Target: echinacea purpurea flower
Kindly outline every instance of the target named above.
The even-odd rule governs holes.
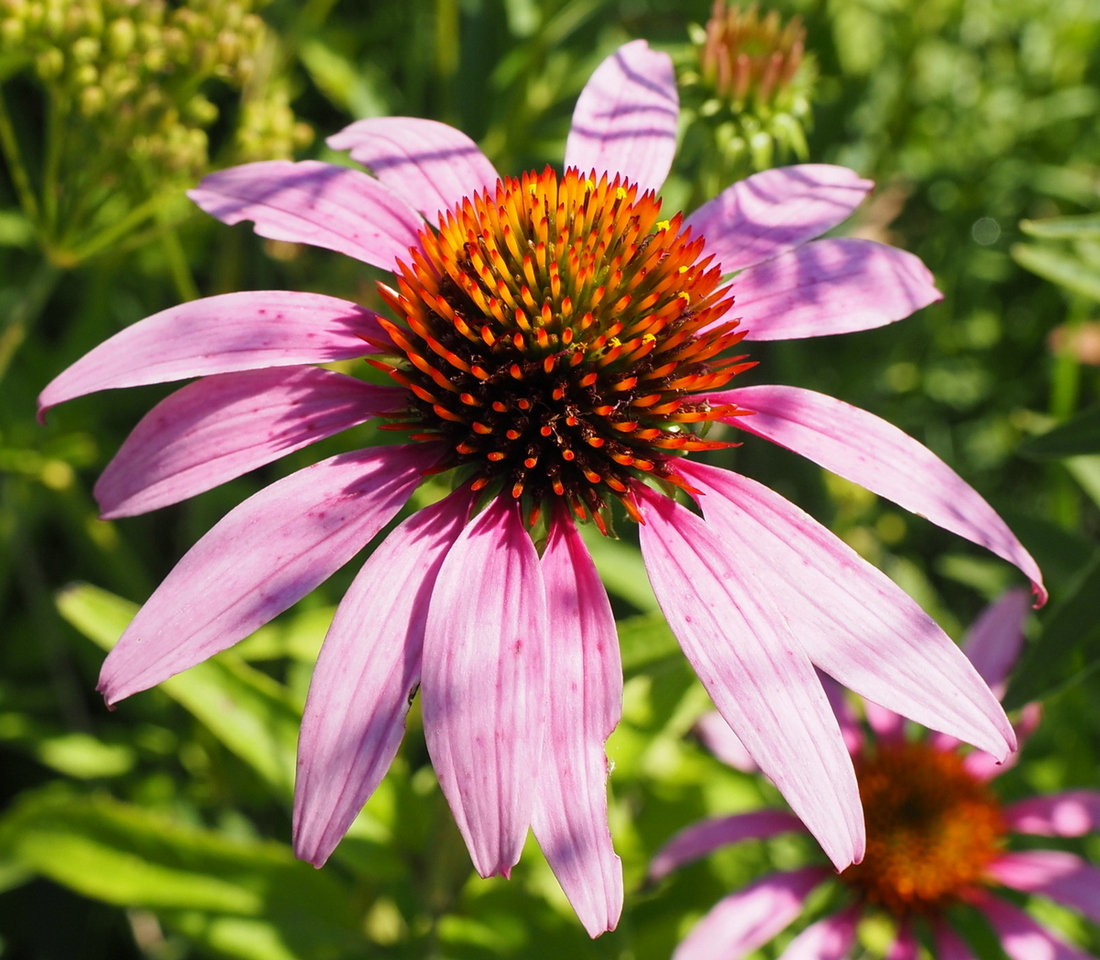
[[[950,925],[950,907],[967,903],[985,916],[1011,960],[1087,960],[1087,956],[993,891],[998,887],[1041,895],[1100,923],[1100,871],[1072,853],[1058,850],[1007,849],[1009,835],[1079,837],[1100,827],[1100,792],[1080,789],[1003,804],[990,782],[1008,767],[982,751],[962,752],[954,738],[925,732],[918,740],[907,736],[901,716],[871,703],[864,704],[870,737],[836,686],[829,690],[856,767],[867,826],[867,850],[863,861],[844,870],[833,882],[848,892],[840,909],[809,925],[789,945],[780,960],[843,960],[853,955],[858,922],[865,911],[881,911],[893,919],[898,933],[887,955],[893,960],[910,960],[917,956],[916,924],[925,923],[939,960],[974,960],[971,948]],[[827,867],[811,866],[770,874],[719,902],[691,931],[674,954],[674,960],[737,960],[762,946],[797,919],[809,894],[831,877]],[[785,811],[765,809],[692,824],[656,854],[649,872],[653,880],[726,844],[806,830],[798,818]],[[964,641],[966,651],[993,690],[1000,692],[1024,642],[1020,624],[1028,609],[1026,594],[1016,588],[985,610]],[[707,714],[697,728],[703,741],[722,759],[742,770],[752,765],[737,737],[717,714]],[[1039,723],[1038,704],[1025,706],[1016,727],[1023,738]]]
[[[142,608],[104,664],[99,687],[112,704],[228,647],[297,601],[363,548],[398,512],[426,474],[453,470],[455,492],[405,519],[372,553],[341,603],[318,659],[303,719],[295,797],[295,847],[300,858],[323,864],[386,771],[400,743],[410,696],[419,689],[430,757],[479,874],[509,873],[530,825],[585,926],[593,935],[616,925],[623,881],[607,828],[605,740],[619,719],[622,679],[612,611],[574,517],[603,520],[615,500],[640,523],[642,546],[653,587],[686,652],[720,709],[841,867],[863,855],[863,827],[855,776],[813,665],[903,713],[1004,756],[1015,742],[1002,710],[957,648],[908,596],[797,508],[749,479],[689,461],[682,454],[725,444],[700,437],[695,425],[722,420],[795,450],[1009,559],[1043,591],[1037,567],[988,504],[928,450],[881,420],[814,392],[775,385],[723,390],[745,360],[729,352],[739,341],[838,333],[891,323],[939,297],[917,257],[876,243],[840,239],[806,242],[845,219],[871,186],[846,169],[815,164],[768,171],[737,184],[689,216],[661,217],[655,196],[674,157],[678,99],[670,59],[635,40],[601,64],[578,99],[561,176],[552,171],[502,179],[466,135],[433,121],[394,117],[359,121],[330,139],[374,174],[310,161],[254,163],[207,176],[191,198],[227,224],[250,219],[261,236],[323,246],[395,272],[396,287],[382,287],[392,318],[323,295],[273,291],[215,296],[169,309],[113,336],[56,378],[41,394],[41,409],[96,390],[200,376],[152,410],[122,446],[95,488],[106,518],[132,515],[187,498],[317,440],[379,416],[407,442],[340,454],[277,481],[230,512],[190,550]],[[315,365],[363,357],[390,373],[396,386],[378,387]],[[648,484],[703,496],[704,519]]]

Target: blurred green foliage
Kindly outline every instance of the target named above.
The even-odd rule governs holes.
[[[77,400],[36,424],[33,398],[50,377],[113,332],[186,296],[265,287],[316,290],[378,306],[369,269],[333,254],[267,241],[204,219],[179,202],[180,191],[210,166],[290,153],[343,162],[322,140],[356,117],[395,113],[438,118],[464,129],[505,173],[560,162],[572,104],[592,68],[620,42],[643,36],[689,70],[710,8],[704,0],[475,0],[203,2],[0,0],[0,391],[0,586],[6,637],[0,653],[0,957],[41,960],[386,957],[666,957],[693,921],[726,892],[766,870],[815,856],[809,841],[787,838],[721,852],[651,889],[641,886],[647,859],[676,829],[700,817],[779,802],[770,785],[723,767],[686,736],[708,703],[659,616],[632,542],[592,542],[619,616],[627,678],[624,722],[612,739],[612,830],[627,873],[627,908],[618,931],[588,942],[532,842],[510,882],[477,880],[435,783],[416,712],[394,768],[323,872],[293,862],[288,845],[294,742],[313,657],[355,565],[239,647],[107,712],[93,689],[103,651],[174,561],[229,508],[271,480],[340,448],[333,440],[156,515],[109,523],[96,519],[90,484],[131,427],[167,389],[152,387]],[[1055,602],[1032,624],[1043,675],[1024,668],[1020,696],[1047,693],[1045,723],[1001,785],[1007,797],[1097,783],[1100,731],[1095,682],[1095,559],[1100,536],[1100,468],[1087,438],[1100,392],[1100,363],[1082,344],[1098,318],[1096,210],[1100,209],[1100,8],[1091,0],[788,0],[774,5],[785,21],[800,15],[817,73],[799,121],[810,160],[848,163],[880,186],[841,232],[893,242],[921,255],[935,273],[945,300],[899,325],[840,338],[752,346],[759,379],[816,388],[881,414],[934,449],[999,508],[1044,568]],[[896,579],[954,635],[1016,575],[1001,562],[768,444],[750,441],[719,457],[798,502]],[[699,194],[698,152],[685,152],[664,194],[673,209]],[[685,114],[684,142],[707,145],[717,127]],[[1098,933],[1077,922],[1067,933],[1096,953]],[[872,956],[884,939],[873,923],[860,936]]]

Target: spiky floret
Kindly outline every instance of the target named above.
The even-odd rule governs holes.
[[[955,751],[942,751],[924,743],[879,744],[876,754],[856,759],[856,771],[866,820],[867,846],[864,861],[843,871],[840,878],[862,892],[866,899],[899,916],[931,912],[957,902],[971,886],[982,881],[988,864],[998,855],[1005,830],[1000,804],[985,784],[966,769],[963,757]]]
[[[720,285],[721,269],[703,255],[703,240],[682,229],[682,215],[660,221],[660,200],[626,180],[569,170],[560,178],[550,169],[501,180],[492,190],[475,194],[420,233],[421,250],[411,250],[411,263],[398,263],[397,289],[381,288],[398,321],[384,321],[392,363],[374,361],[411,392],[408,412],[391,426],[412,430],[414,438],[445,441],[451,453],[443,468],[472,465],[475,489],[496,487],[540,511],[551,497],[565,498],[578,516],[600,519],[610,494],[628,504],[630,482],[645,474],[683,485],[674,468],[675,454],[729,445],[700,438],[694,427],[740,411],[691,400],[692,393],[719,389],[748,364],[743,357],[722,357],[743,336],[734,320],[719,322],[733,301]]]

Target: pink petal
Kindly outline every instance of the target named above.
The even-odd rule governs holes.
[[[1100,792],[1088,790],[1076,790],[1045,796],[1030,798],[1008,805],[1004,812],[1006,824],[1010,830],[1022,833],[1046,836],[1076,837],[1097,831],[1100,820]]]
[[[1040,703],[1029,703],[1023,707],[1017,719],[1013,724],[1013,729],[1016,736],[1017,751],[1000,761],[986,752],[979,750],[972,751],[965,756],[963,763],[966,770],[974,777],[981,780],[989,780],[999,776],[1015,766],[1027,741],[1037,728],[1042,716],[1042,708]],[[938,749],[953,750],[958,743],[949,738],[942,742],[939,735],[932,741]]]
[[[696,723],[693,731],[707,749],[720,760],[737,770],[747,773],[755,773],[759,769],[744,745],[723,718],[716,710],[703,715]]]
[[[936,960],[975,960],[975,956],[963,940],[942,922],[936,922],[933,929],[936,946]]]
[[[538,557],[515,501],[501,496],[467,526],[443,562],[431,601],[425,635],[422,687],[424,729],[431,759],[477,871],[485,877],[499,872],[507,876],[519,857],[535,804],[537,777],[544,740],[547,693],[547,623],[543,578]]]
[[[326,861],[389,768],[403,736],[405,717],[420,677],[424,628],[431,594],[444,557],[463,528],[471,506],[469,490],[461,489],[447,499],[418,511],[396,528],[370,556],[341,602],[318,657],[304,713],[299,741],[294,817],[295,855],[319,867]]]
[[[984,499],[937,456],[888,422],[843,402],[806,389],[771,384],[731,390],[711,397],[711,403],[735,403],[755,415],[735,418],[737,426],[805,456],[826,469],[863,486],[957,534],[983,546],[1020,568],[1031,580],[1040,605],[1048,598],[1038,566],[1010,530]]]
[[[855,939],[856,929],[861,913],[860,907],[854,905],[834,915],[828,916],[806,928],[791,942],[780,956],[778,960],[847,960]]]
[[[859,754],[864,746],[864,738],[858,717],[852,708],[847,698],[845,688],[829,676],[818,671],[818,677],[829,700],[830,705],[838,721],[847,750],[853,757]]]
[[[701,206],[685,219],[685,224],[706,238],[706,253],[715,255],[724,273],[730,273],[773,258],[805,243],[844,221],[863,200],[874,184],[846,167],[823,164],[803,164],[761,171],[733,184],[716,197]]]
[[[1038,893],[1079,912],[1094,923],[1100,923],[1100,870],[1071,853],[1051,850],[1033,850],[1005,853],[989,866],[988,871],[992,878],[1010,888],[1029,893]]]
[[[268,486],[230,512],[185,555],[140,610],[104,663],[98,687],[109,704],[152,686],[234,644],[302,598],[358,552],[394,516],[440,453],[434,446],[425,444],[382,448],[339,455],[306,468]]]
[[[865,714],[868,724],[874,732],[876,739],[880,741],[899,742],[905,738],[904,718],[894,711],[871,700],[865,700],[864,706]]]
[[[1049,931],[1043,928],[1024,912],[995,897],[984,895],[976,902],[998,935],[1005,952],[1012,960],[1092,960],[1086,953],[1066,943]]]
[[[230,225],[252,220],[256,234],[266,238],[313,245],[338,252],[391,271],[397,258],[408,258],[409,247],[419,247],[418,233],[424,223],[408,204],[375,179],[358,170],[310,160],[297,162],[270,160],[241,165],[212,173],[187,194],[205,212]]]
[[[798,818],[789,812],[778,810],[760,810],[731,816],[700,821],[682,830],[663,846],[653,858],[647,876],[650,881],[659,880],[682,865],[707,855],[720,847],[751,839],[766,839],[782,833],[793,832],[806,833],[806,828]]]
[[[668,55],[650,49],[644,40],[635,40],[622,46],[600,64],[583,89],[576,105],[567,141],[564,164],[566,168],[576,167],[582,172],[618,174],[639,185],[640,191],[659,190],[668,174],[675,153],[679,102],[672,62]]]
[[[615,622],[603,583],[573,521],[563,512],[554,516],[542,561],[547,603],[548,644],[546,670],[552,681],[549,688],[548,738],[544,747],[532,829],[561,885],[590,936],[595,937],[617,926],[623,903],[623,868],[613,849],[607,815],[608,762],[604,744],[620,720],[622,705],[622,670]]]
[[[805,900],[815,887],[828,878],[828,871],[819,867],[807,867],[792,872],[769,875],[721,901],[705,915],[681,943],[673,955],[672,960],[737,960],[766,943],[792,923],[802,911]]]
[[[725,540],[739,570],[752,570],[770,595],[783,598],[783,614],[804,652],[817,667],[866,698],[933,728],[944,729],[1002,757],[1014,744],[1011,727],[1000,706],[959,648],[899,587],[811,517],[767,487],[727,470],[683,461],[677,467],[704,495],[700,500],[707,522]],[[868,718],[875,724],[877,710],[868,702]],[[881,723],[875,729],[888,733]]]
[[[1008,591],[997,601],[987,607],[972,625],[963,641],[963,649],[978,671],[998,696],[1003,696],[1007,678],[1019,655],[1024,643],[1023,625],[1029,613],[1029,598],[1023,589],[1015,588]]]
[[[362,423],[380,413],[405,406],[403,390],[373,386],[346,375],[313,367],[277,367],[210,376],[184,387],[154,407],[128,437],[96,483],[95,492],[104,520],[135,515],[187,499],[316,441]]]
[[[899,930],[895,940],[886,956],[886,960],[918,960],[919,952],[919,946],[908,923],[903,922]]]
[[[862,239],[836,238],[806,244],[766,262],[748,268],[734,279],[730,289],[736,300],[729,313],[740,318],[746,341],[786,340],[852,332],[879,327],[904,318],[923,307],[942,299],[931,274],[918,257],[893,247]]]
[[[478,191],[485,191],[497,182],[499,176],[493,166],[471,139],[457,129],[433,120],[407,117],[380,117],[356,121],[328,139],[327,143],[333,150],[350,150],[351,157],[368,168],[393,193],[433,223],[440,212],[449,210]]]
[[[96,391],[171,381],[225,372],[358,358],[378,351],[364,341],[363,337],[386,337],[374,313],[353,303],[317,294],[282,291],[264,291],[227,294],[188,302],[153,315],[113,335],[56,377],[39,396],[39,418],[43,421],[46,410],[62,402]]]
[[[772,779],[839,869],[862,857],[864,846],[862,810],[850,757],[843,746],[836,719],[812,667],[773,600],[774,590],[698,517],[668,498],[639,485],[636,490],[646,523],[640,527],[643,558],[660,606],[695,670],[719,710],[767,776]]]

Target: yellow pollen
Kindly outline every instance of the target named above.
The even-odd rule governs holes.
[[[691,300],[690,294],[685,291],[681,291],[677,293],[677,297],[684,300],[685,304],[690,304]]]
[[[987,865],[998,855],[1005,828],[999,804],[986,785],[967,771],[960,753],[937,750],[925,743],[880,744],[876,755],[857,758],[856,769],[867,828],[867,850],[864,860],[841,873],[841,879],[863,893],[866,899],[898,917],[937,910],[956,902],[966,889],[982,882]]]
[[[616,188],[615,195],[618,200],[622,200],[626,199],[627,195],[626,189],[620,186],[621,187]]]
[[[657,231],[665,231],[669,229],[671,225],[671,221],[666,219],[657,222],[655,226]],[[681,272],[686,268],[681,267]]]

